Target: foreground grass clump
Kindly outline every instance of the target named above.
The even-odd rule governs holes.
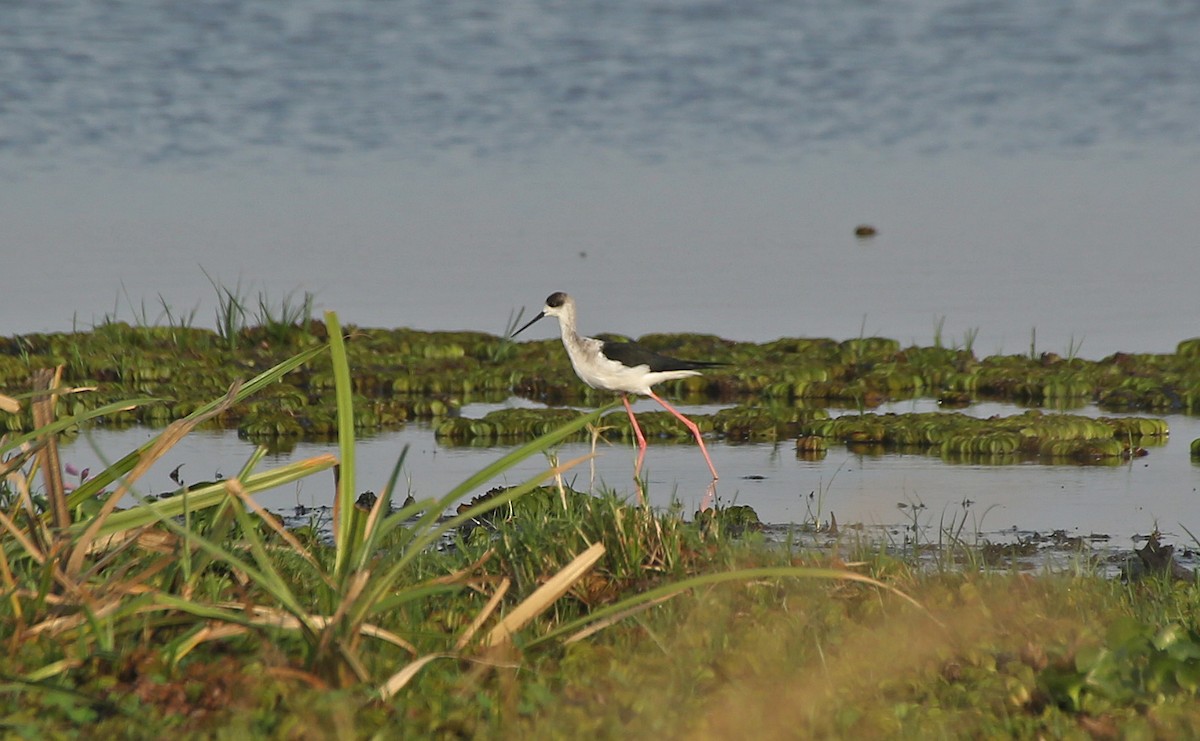
[[[387,737],[738,738],[853,737],[1192,737],[1200,727],[1200,709],[1195,702],[1200,594],[1195,585],[1151,581],[1130,585],[1086,576],[919,572],[876,551],[852,567],[905,591],[929,611],[918,609],[894,594],[854,582],[802,579],[763,579],[722,582],[692,589],[574,642],[521,640],[485,657],[431,661],[398,693],[386,701],[365,684],[337,688],[289,659],[289,645],[249,637],[205,645],[172,665],[153,646],[99,653],[61,682],[13,683],[14,670],[47,649],[36,641],[4,659],[6,728],[26,737],[109,735],[153,737],[169,734],[245,733],[264,738],[362,737],[381,732]],[[798,566],[845,568],[823,556],[809,556],[758,543],[715,538],[688,557],[692,573]],[[427,645],[446,642],[477,611],[481,601],[465,594],[401,613],[389,628],[407,631]],[[530,538],[529,528],[554,519],[522,519],[499,525],[497,538]],[[530,564],[505,566],[508,555],[479,569],[477,579],[501,579]],[[645,589],[645,581],[617,586],[609,600]],[[561,619],[579,613],[585,599],[572,596]],[[449,572],[462,561],[446,553],[441,566]]]

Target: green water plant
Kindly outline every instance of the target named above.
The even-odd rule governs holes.
[[[269,299],[265,290],[258,294],[255,318],[257,326],[265,330],[268,336],[279,341],[286,339],[291,332],[297,328],[307,327],[312,320],[315,297],[310,291],[304,291],[298,301],[294,296],[294,292],[287,292],[276,307]]]
[[[1065,410],[1096,404],[1105,411],[1167,413],[1200,411],[1200,372],[1187,339],[1171,354],[1116,354],[1096,361],[1053,354],[976,356],[967,348],[903,347],[893,340],[864,336],[840,342],[825,338],[787,338],[761,344],[723,340],[707,335],[651,335],[642,339],[649,347],[672,353],[716,358],[729,364],[707,375],[665,384],[664,391],[680,403],[738,405],[725,414],[728,439],[769,440],[794,436],[797,427],[789,418],[810,415],[818,408],[850,405],[866,412],[889,400],[928,397],[963,407],[979,401],[1000,401]],[[0,338],[0,389],[23,388],[35,368],[64,365],[64,385],[95,388],[94,392],[60,397],[58,413],[63,416],[135,396],[171,398],[170,405],[147,405],[104,420],[104,424],[139,423],[160,427],[187,414],[223,392],[235,378],[250,376],[326,339],[321,321],[307,319],[309,300],[287,300],[283,309],[260,294],[262,325],[253,326],[253,298],[243,286],[222,286],[213,281],[225,307],[216,332],[172,320],[173,326],[134,326],[114,319],[91,330]],[[442,431],[446,442],[479,444],[491,438],[526,442],[553,423],[554,408],[604,405],[611,397],[578,381],[554,340],[517,343],[482,332],[433,332],[354,328],[355,340],[346,347],[353,369],[357,429],[392,429],[411,420],[432,420],[439,426],[459,408],[475,402],[501,402],[512,394],[545,404],[547,409],[529,409],[520,420],[488,420],[472,434],[472,421],[456,422]],[[279,386],[236,404],[208,423],[234,429],[261,442],[330,438],[336,433],[331,371],[323,366],[304,366],[281,380]],[[32,430],[27,414],[3,419],[9,429]],[[671,424],[663,432],[674,438],[681,427]]]
[[[1022,414],[986,419],[951,412],[846,415],[830,419],[815,419],[801,426],[801,434],[818,436],[848,444],[874,443],[907,449],[924,449],[950,459],[988,456],[995,462],[1023,459],[1057,460],[1072,459],[1080,462],[1117,461],[1141,454],[1137,446],[1163,441],[1170,431],[1164,419],[1121,417],[1094,418],[1076,415],[1042,413],[1038,410],[1030,410]]]
[[[943,315],[939,315],[934,318],[933,345],[934,349],[942,349],[943,345],[943,331],[946,317]]]
[[[516,343],[511,340],[512,335],[521,325],[525,311],[524,306],[514,311],[510,310],[508,318],[498,342],[492,348],[489,353],[489,358],[494,364],[510,359],[515,354]]]
[[[217,296],[216,317],[216,328],[218,334],[229,350],[237,350],[239,338],[247,325],[248,313],[248,298],[243,292],[240,277],[234,288],[221,284],[206,271],[201,268]]]

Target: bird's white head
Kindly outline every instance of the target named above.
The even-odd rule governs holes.
[[[535,323],[545,317],[556,317],[564,327],[574,327],[574,301],[567,293],[559,291],[552,294],[547,298],[542,311],[510,336],[510,339],[516,336]]]

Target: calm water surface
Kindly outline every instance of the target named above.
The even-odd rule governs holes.
[[[184,321],[213,327],[216,293],[206,276],[272,302],[307,292],[350,324],[500,332],[511,309],[535,309],[553,289],[575,293],[587,332],[701,331],[739,340],[877,334],[909,342],[973,343],[977,354],[1050,350],[1096,358],[1118,351],[1162,352],[1198,334],[1200,249],[1200,5],[1139,0],[987,3],[964,0],[861,2],[370,2],[351,0],[100,3],[15,0],[0,7],[0,240],[6,258],[0,332],[65,331],[114,316],[131,322]],[[801,462],[785,447],[714,445],[723,499],[752,504],[776,521],[803,520],[812,490],[844,521],[905,522],[895,503],[916,499],[936,514],[969,498],[990,525],[1131,533],[1200,517],[1190,501],[1198,481],[1187,456],[1192,420],[1172,420],[1172,442],[1126,468],[962,467],[911,455]],[[380,484],[403,441],[413,443],[412,486],[436,494],[498,453],[438,448],[427,429],[414,427],[362,442],[366,457],[379,456]],[[695,498],[696,450],[658,445],[651,453],[652,497]],[[236,468],[249,451],[231,435],[196,435],[184,471]],[[613,449],[597,465],[609,484],[626,478],[627,451]],[[114,455],[144,431],[99,435]],[[874,240],[853,237],[860,222],[879,229]]]
[[[841,525],[863,525],[872,537],[888,537],[898,543],[914,535],[903,526],[916,524],[921,541],[937,540],[939,528],[954,530],[965,521],[964,537],[1003,541],[1061,530],[1071,537],[1108,536],[1095,545],[1127,549],[1158,527],[1171,540],[1194,545],[1183,527],[1195,532],[1196,502],[1200,488],[1200,468],[1189,462],[1189,441],[1200,436],[1200,419],[1173,415],[1171,440],[1150,448],[1150,455],[1118,466],[1043,465],[1039,464],[991,465],[947,462],[935,456],[911,454],[861,455],[835,445],[821,461],[798,457],[791,443],[731,445],[715,441],[708,446],[721,477],[716,490],[720,503],[752,505],[765,523],[828,523],[831,512]],[[429,425],[413,424],[400,431],[360,439],[357,451],[357,484],[364,490],[382,491],[404,446],[410,446],[397,494],[438,498],[511,448],[443,447],[437,444]],[[191,483],[234,474],[250,455],[254,447],[230,431],[193,433],[147,473],[138,490],[145,495],[175,489],[169,475],[182,462],[181,477]],[[645,458],[650,503],[665,508],[677,499],[688,514],[697,510],[707,493],[708,471],[698,450],[692,445],[652,443]],[[594,471],[587,462],[563,476],[565,481],[581,491],[611,488],[635,495],[631,481],[635,452],[631,445],[600,443]],[[135,428],[81,437],[64,448],[63,459],[76,468],[99,467],[147,441],[154,431]],[[259,496],[264,505],[284,513],[297,505],[313,508],[331,504],[334,483],[331,473]],[[523,462],[489,485],[517,484],[542,473],[549,463],[540,457]],[[285,455],[268,456],[263,467],[337,450],[332,444],[300,443]],[[932,411],[936,403],[918,400],[887,405],[878,412]],[[981,416],[1021,413],[1012,405],[983,404],[967,412]],[[564,462],[591,452],[589,443],[572,443],[554,452]]]

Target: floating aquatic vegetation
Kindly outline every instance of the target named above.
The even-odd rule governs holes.
[[[960,413],[942,412],[879,415],[867,413],[814,422],[805,428],[804,433],[847,444],[875,443],[896,447],[923,447],[947,457],[992,456],[1028,457],[1046,459],[1069,459],[1084,462],[1102,459],[1121,459],[1142,454],[1141,444],[1152,444],[1165,438],[1169,431],[1165,420],[1142,418],[1092,418],[1078,415],[1052,414],[1031,410],[1019,415],[982,419]]]
[[[1111,411],[1200,412],[1200,338],[1184,340],[1172,354],[1116,354],[1098,361],[1056,356],[1002,355],[978,358],[968,348],[902,347],[894,339],[867,337],[838,341],[826,338],[785,338],[761,344],[728,341],[708,334],[642,336],[638,342],[676,356],[709,358],[728,364],[707,374],[664,384],[663,392],[684,403],[736,402],[700,426],[730,440],[771,441],[811,434],[803,425],[825,419],[803,410],[805,403],[850,405],[866,411],[887,400],[928,396],[959,407],[980,400],[1013,401],[1068,409],[1092,403]],[[360,429],[388,429],[416,420],[436,420],[440,438],[460,442],[519,438],[541,428],[534,418],[451,421],[458,407],[476,399],[514,394],[551,405],[597,406],[612,399],[576,379],[556,339],[515,344],[487,333],[348,328],[346,346]],[[322,342],[326,327],[314,320],[287,332],[244,327],[234,347],[216,332],[188,327],[141,327],[109,321],[88,332],[26,335],[0,339],[0,392],[26,387],[31,369],[64,365],[63,384],[96,387],[95,392],[57,400],[60,414],[75,415],[133,394],[159,397],[167,401],[105,420],[104,424],[160,424],[194,410],[238,378],[270,366],[297,350]],[[333,375],[327,364],[315,363],[284,376],[270,392],[223,412],[214,422],[250,435],[321,436],[331,431]],[[891,445],[943,445],[946,433],[933,440],[923,420],[879,428],[877,421],[844,422],[832,428],[830,440]],[[1158,423],[1105,421],[1125,438],[1165,434],[1148,429]],[[685,440],[687,432],[671,418],[652,421],[652,436]],[[13,415],[3,421],[11,431],[31,429],[29,415]],[[629,436],[628,422],[619,415],[609,415],[613,436]],[[998,438],[950,447],[1010,447]]]
[[[1189,358],[1196,358],[1200,357],[1200,338],[1192,338],[1178,343],[1176,351],[1176,355]]]
[[[720,410],[712,416],[712,428],[723,434],[727,440],[752,441],[773,441],[793,437],[798,434],[802,423],[820,419],[828,419],[829,415],[825,409],[806,409],[783,405],[766,404],[762,405],[745,405]]]
[[[729,537],[739,537],[748,531],[755,532],[763,529],[763,525],[756,511],[750,505],[731,505],[711,508],[701,511],[697,511],[694,515],[694,520],[707,534],[722,532]]]
[[[824,437],[816,435],[804,435],[797,438],[795,445],[797,457],[806,460],[821,460],[826,457],[828,444]]]
[[[558,428],[564,424],[579,417],[582,413],[571,409],[553,409],[539,410],[519,408],[498,410],[487,414],[483,419],[449,418],[442,421],[435,430],[435,435],[439,441],[457,443],[486,441],[493,442],[508,442],[529,439]],[[576,434],[581,439],[585,431]]]

